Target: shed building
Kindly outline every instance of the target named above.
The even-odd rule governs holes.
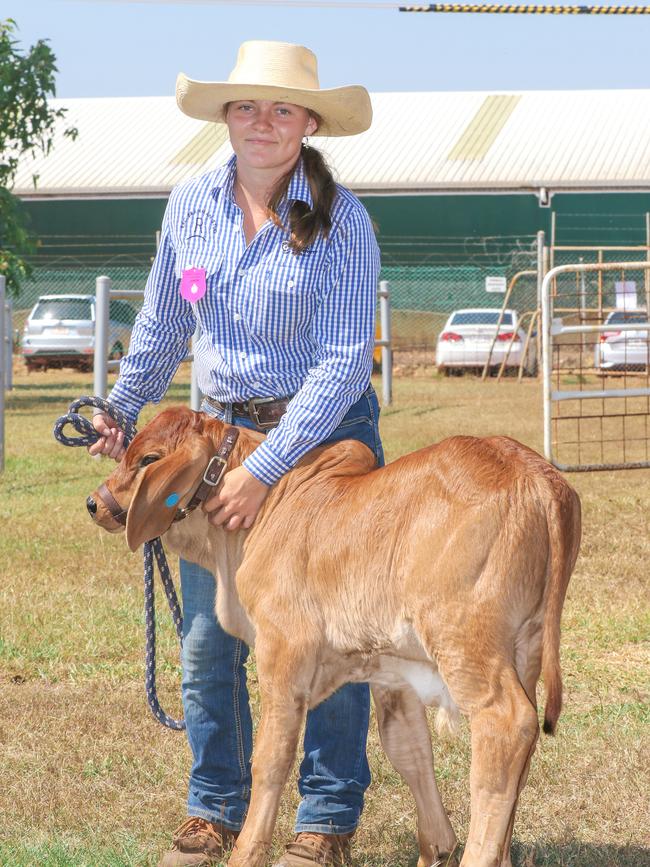
[[[373,93],[374,121],[368,132],[349,138],[312,138],[311,144],[323,150],[338,179],[361,197],[376,225],[385,275],[396,269],[460,266],[508,270],[532,265],[534,234],[541,229],[564,245],[647,244],[646,214],[650,211],[650,90]],[[177,182],[220,165],[231,153],[225,127],[192,119],[179,112],[173,96],[58,100],[55,107],[67,109],[65,125],[78,128],[77,140],[62,137],[63,125],[49,155],[22,161],[14,190],[24,202],[32,225],[43,241],[35,263],[43,267],[70,262],[107,272],[118,264],[138,263],[142,269],[150,263],[168,194]]]

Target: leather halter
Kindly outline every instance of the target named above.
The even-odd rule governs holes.
[[[204,472],[200,483],[193,496],[186,507],[177,509],[173,521],[177,522],[183,519],[205,500],[211,490],[219,485],[226,470],[227,462],[239,436],[239,432],[235,427],[231,427],[226,432],[215,455],[211,458]],[[128,511],[121,507],[105,484],[101,484],[96,493],[115,521],[122,525],[126,526]]]

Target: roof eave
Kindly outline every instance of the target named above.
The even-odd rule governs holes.
[[[564,193],[616,193],[623,192],[650,193],[650,181],[625,183],[617,182],[592,182],[584,181],[576,184],[544,182],[532,185],[503,185],[485,184],[460,186],[451,184],[421,185],[404,185],[388,188],[377,185],[349,184],[351,190],[359,196],[447,195],[538,195],[541,188],[545,189],[549,196]]]
[[[650,180],[643,181],[609,182],[584,180],[576,183],[545,181],[522,184],[483,184],[465,185],[438,183],[420,184],[416,183],[388,186],[384,184],[348,183],[349,188],[358,196],[447,195],[538,195],[541,188],[545,189],[549,195],[568,193],[650,193]],[[172,188],[169,184],[144,188],[137,187],[80,189],[72,188],[38,189],[34,190],[16,189],[11,192],[23,201],[92,200],[148,199],[168,198]]]
[[[31,191],[16,189],[11,192],[23,201],[85,200],[111,200],[134,199],[168,198],[172,188],[170,185],[156,187],[140,188],[79,189],[77,188],[39,189]]]

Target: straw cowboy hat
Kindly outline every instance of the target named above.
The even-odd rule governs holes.
[[[355,85],[323,90],[319,86],[316,55],[304,46],[272,41],[247,41],[240,46],[236,65],[226,82],[206,82],[191,80],[183,72],[177,76],[176,97],[179,108],[189,116],[208,121],[225,122],[225,107],[228,102],[247,99],[270,100],[300,105],[317,113],[322,120],[314,135],[329,136],[345,136],[360,133],[369,128],[372,118],[372,109],[368,92],[361,86]]]

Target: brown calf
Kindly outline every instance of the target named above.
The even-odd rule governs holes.
[[[418,808],[419,867],[446,864],[457,843],[437,788],[424,705],[438,705],[438,725],[452,725],[459,711],[469,717],[471,732],[471,821],[461,867],[509,867],[513,817],[538,736],[536,685],[542,671],[546,686],[545,731],[553,732],[562,706],[559,649],[561,610],[580,541],[580,503],[575,491],[541,456],[509,438],[455,437],[406,456],[378,470],[367,447],[351,440],[315,449],[273,487],[252,529],[230,532],[211,526],[200,508],[178,523],[165,501],[174,492],[186,506],[224,436],[226,425],[182,407],[161,412],[136,438],[106,484],[115,500],[127,511],[126,538],[131,550],[162,533],[170,549],[216,573],[217,613],[223,628],[255,647],[263,711],[253,758],[253,791],[247,819],[229,863],[230,867],[260,867],[265,863],[275,823],[281,789],[289,775],[305,713],[347,681],[368,681],[371,685],[382,743],[391,762],[408,783]],[[261,435],[243,429],[228,464],[236,466],[261,442]],[[97,495],[96,522],[113,533],[122,529]]]

